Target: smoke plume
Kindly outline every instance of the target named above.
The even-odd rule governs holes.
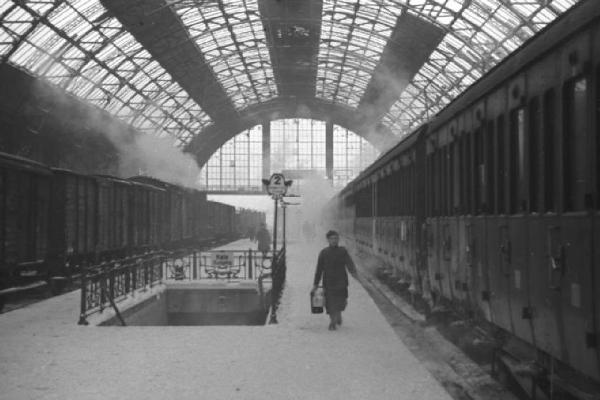
[[[102,134],[118,151],[119,160],[118,173],[120,177],[127,178],[136,175],[148,175],[172,183],[195,188],[200,173],[200,169],[192,155],[182,152],[175,144],[174,140],[170,136],[159,137],[159,132],[145,133],[137,132],[130,126],[96,106],[87,104],[76,110],[78,125],[85,130]],[[81,103],[85,103],[64,91],[39,79],[32,89],[35,97],[48,100],[55,104],[71,104],[75,101]]]

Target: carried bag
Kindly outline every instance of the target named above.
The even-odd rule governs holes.
[[[324,309],[325,300],[324,291],[322,287],[317,288],[314,292],[311,292],[310,301],[311,299],[311,313],[316,314],[318,314],[323,313]]]

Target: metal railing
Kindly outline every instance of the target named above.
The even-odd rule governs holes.
[[[286,249],[284,246],[274,258],[270,275],[272,280],[271,295],[271,310],[269,324],[277,324],[277,314],[286,279]]]
[[[186,251],[167,253],[163,267],[163,275],[165,280],[204,280],[208,279],[235,280],[254,280],[270,272],[273,258],[271,252],[263,253],[249,249],[249,250],[236,250]]]
[[[165,256],[164,252],[155,252],[137,256],[105,262],[97,265],[83,268],[81,276],[81,293],[79,325],[88,325],[87,317],[95,312],[102,311],[110,306],[116,307],[115,302],[124,299],[128,294],[132,294],[139,290],[144,290],[151,288],[162,280],[163,266]]]
[[[273,287],[272,276],[280,276],[281,252],[276,257],[278,275],[272,274],[273,252],[264,253],[251,250],[240,251],[236,250],[226,251],[211,250],[207,251],[186,249],[174,252],[157,252],[105,262],[96,265],[82,268],[81,279],[81,292],[79,324],[88,325],[87,317],[112,306],[119,315],[116,304],[130,295],[134,295],[136,291],[144,291],[166,280],[188,281],[201,280],[222,280],[229,281],[254,280],[258,282],[261,298],[266,303],[274,304],[272,300],[265,299]]]

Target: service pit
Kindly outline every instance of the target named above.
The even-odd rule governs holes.
[[[140,295],[117,304],[121,316],[127,326],[197,326],[220,325],[265,325],[268,311],[267,295],[260,292],[259,284],[255,281],[226,282],[222,281],[185,281],[183,282],[169,282],[154,288],[152,292]],[[122,325],[121,321],[114,311],[105,309],[104,316],[95,321],[97,326],[118,326]]]

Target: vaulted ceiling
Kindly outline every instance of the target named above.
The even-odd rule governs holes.
[[[269,119],[298,116],[332,120],[366,137],[380,147],[394,141],[436,113],[487,71],[579,0],[94,0],[6,0],[0,3],[0,62],[12,64],[44,78],[147,133],[173,136],[179,146],[199,155],[202,163],[225,141],[243,129]]]

